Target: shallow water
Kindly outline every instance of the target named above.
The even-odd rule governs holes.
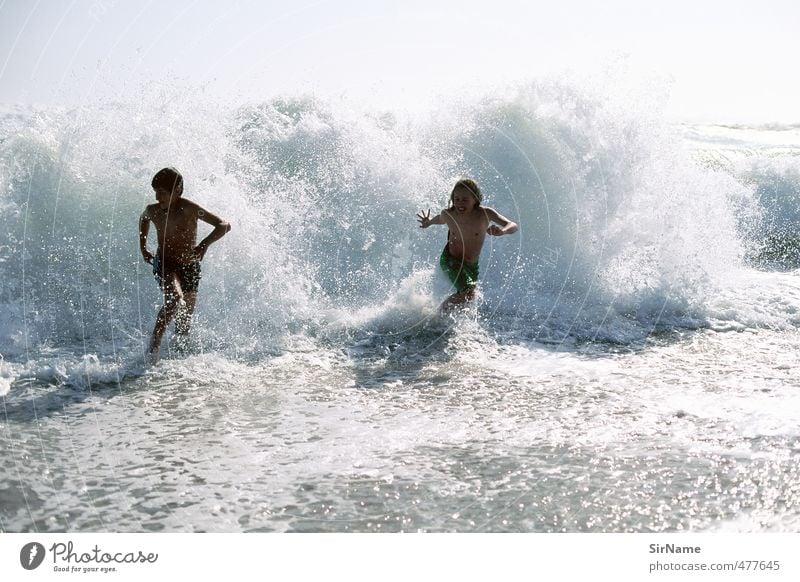
[[[85,387],[60,386],[32,379],[19,382],[4,400],[2,526],[4,531],[682,531],[793,531],[800,522],[800,399],[795,370],[800,333],[692,331],[633,350],[593,344],[566,350],[558,346],[508,344],[486,334],[475,321],[466,320],[433,342],[420,337],[337,350],[300,349],[258,363],[242,364],[211,353],[167,360],[137,377]]]

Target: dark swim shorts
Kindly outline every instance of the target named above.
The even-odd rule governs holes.
[[[479,268],[478,263],[472,264],[468,264],[459,259],[449,255],[447,246],[445,246],[440,258],[440,265],[456,289],[458,293],[462,293],[466,291],[476,289],[479,272]]]
[[[183,293],[195,293],[198,289],[201,276],[201,267],[199,261],[190,261],[190,262],[174,266],[174,273],[179,283]],[[163,290],[165,282],[165,277],[168,273],[162,269],[161,251],[159,249],[156,253],[153,263],[153,273],[160,288]]]

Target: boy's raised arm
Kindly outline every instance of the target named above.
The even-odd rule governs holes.
[[[153,255],[147,250],[147,241],[150,223],[150,218],[147,209],[141,215],[139,223],[139,237],[140,251],[145,262],[152,264],[154,259]]]
[[[198,219],[214,226],[214,230],[207,236],[195,247],[195,251],[198,255],[199,260],[202,260],[209,246],[221,238],[231,230],[231,224],[194,203]]]
[[[487,233],[494,236],[499,236],[516,233],[518,229],[518,225],[514,222],[508,219],[493,209],[487,207],[486,210],[487,216],[491,222],[497,223],[488,227]]]

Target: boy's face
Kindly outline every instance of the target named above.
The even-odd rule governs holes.
[[[170,206],[170,204],[180,196],[182,192],[182,186],[176,186],[173,190],[163,187],[155,188],[155,196],[158,203],[161,208],[166,209]]]
[[[473,194],[469,190],[463,189],[455,189],[452,194],[452,200],[454,208],[460,213],[467,213],[473,210],[477,205],[477,200]]]

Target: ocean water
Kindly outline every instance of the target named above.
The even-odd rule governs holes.
[[[159,95],[140,102],[68,109],[4,108],[0,122],[0,532],[386,531],[541,532],[793,531],[800,529],[800,403],[797,354],[800,347],[800,243],[800,138],[797,127],[674,126],[647,104],[572,82],[550,80],[448,104],[430,114],[384,113],[301,95],[223,108]],[[181,352],[166,344],[160,364],[148,367],[144,352],[161,298],[151,273],[138,254],[137,217],[152,198],[149,179],[166,164],[180,168],[186,180],[186,195],[234,224],[230,234],[211,247],[205,261],[191,348]],[[448,316],[436,311],[449,289],[435,265],[447,232],[442,228],[418,229],[415,211],[445,206],[454,180],[466,174],[482,184],[487,204],[521,224],[518,235],[488,239],[482,253],[480,295],[473,306]]]

